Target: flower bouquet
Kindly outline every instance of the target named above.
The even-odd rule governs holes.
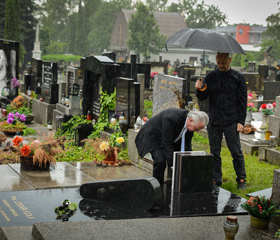
[[[20,115],[17,111],[17,113],[9,113],[7,117],[7,120],[0,122],[0,131],[1,131],[8,134],[14,134],[19,131],[20,132],[22,132],[26,127],[26,125],[24,123],[20,122],[20,120],[24,122],[26,118],[24,114]]]
[[[269,103],[267,104],[263,103],[265,104],[262,104],[259,110],[259,111],[263,113],[264,116],[268,116],[274,114],[273,110],[274,108],[273,104]]]
[[[270,198],[272,198],[271,196],[268,200],[265,196],[257,196],[253,197],[249,197],[251,198],[240,206],[247,211],[252,216],[259,219],[264,219],[269,220],[275,217],[280,215],[280,207],[274,204],[273,200]]]
[[[254,93],[249,93],[247,97],[247,111],[249,111],[256,112],[257,110],[254,106],[254,105],[252,101],[252,100],[256,99],[256,97]]]

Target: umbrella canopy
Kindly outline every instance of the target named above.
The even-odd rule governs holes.
[[[227,34],[218,32],[208,29],[184,29],[177,32],[164,42],[166,46],[179,46],[187,48],[192,48],[199,49],[210,50],[223,53],[236,53],[245,55],[244,51],[240,45],[234,38]]]

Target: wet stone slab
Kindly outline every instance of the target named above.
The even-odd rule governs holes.
[[[63,162],[59,162],[55,165],[50,165],[50,171],[29,171],[21,170],[20,164],[12,164],[10,165],[13,169],[15,171],[19,174],[31,184],[36,188],[52,188],[71,187],[75,187],[79,186],[84,183],[94,180],[94,179],[85,173],[74,167],[71,164]]]
[[[9,191],[26,190],[30,190],[35,188],[21,176],[8,165],[2,165],[0,169],[1,182],[0,187],[0,191]]]
[[[186,195],[179,194],[177,198],[171,197],[171,184],[164,184],[162,198],[159,206],[148,211],[144,210],[139,210],[134,208],[124,207],[99,201],[82,198],[79,192],[79,188],[50,189],[36,190],[20,191],[0,192],[0,226],[30,226],[36,222],[58,222],[55,218],[54,208],[61,205],[62,201],[67,199],[78,204],[78,208],[75,214],[70,217],[69,221],[105,220],[122,219],[149,218],[167,217],[204,216],[248,214],[239,205],[247,200],[245,200],[221,188],[214,186],[212,193],[202,193]]]
[[[153,175],[152,174],[137,167],[132,165],[127,165],[115,167],[116,166],[107,167],[103,167],[94,165],[90,162],[71,162],[73,163],[69,163],[74,166],[78,169],[84,172],[96,180],[105,180],[116,179],[125,178],[146,177],[150,177]]]

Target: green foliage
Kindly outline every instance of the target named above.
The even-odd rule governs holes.
[[[5,39],[9,40],[18,41],[20,40],[20,32],[19,34],[20,28],[20,15],[18,10],[20,9],[19,0],[6,0],[5,22]]]
[[[216,26],[222,25],[227,23],[227,18],[225,13],[221,12],[218,6],[205,4],[203,0],[199,5],[197,0],[189,0],[187,1],[181,1],[176,5],[175,3],[171,5],[168,9],[168,11],[175,12],[176,9],[178,9],[178,12],[184,15],[188,28],[205,28],[212,29]]]
[[[56,54],[48,54],[50,55],[46,55],[42,56],[42,60],[56,62],[63,62],[67,63],[72,61],[75,62],[80,60],[81,58],[81,56],[76,55],[72,55]]]
[[[246,69],[248,69],[249,63],[249,61],[255,61],[254,55],[252,53],[248,52],[247,51],[246,55],[236,54],[235,53],[232,59],[231,65],[234,66],[240,66]]]
[[[137,9],[136,14],[131,15],[131,19],[128,24],[129,30],[129,37],[127,41],[127,44],[130,49],[136,51],[134,52],[140,53],[146,58],[150,56],[150,53],[158,54],[164,46],[164,42],[167,38],[159,33],[159,28],[153,15],[153,13],[150,13],[148,9],[143,3],[139,2]]]
[[[76,127],[82,124],[87,124],[92,122],[88,120],[87,120],[85,116],[83,114],[82,116],[76,115],[77,116],[73,116],[68,122],[62,124],[63,129],[57,129],[59,130],[55,133],[55,137],[64,136],[65,136],[69,139],[74,139],[75,127]]]
[[[23,107],[17,109],[12,107],[11,108],[11,104],[8,104],[6,108],[8,113],[14,113],[18,112],[20,114],[24,114],[25,116],[30,115],[32,115],[32,110],[31,110],[26,106],[26,102],[23,106]]]
[[[23,136],[28,136],[29,135],[36,134],[36,131],[34,129],[30,128],[27,128],[27,127],[23,129]]]
[[[153,101],[150,101],[146,99],[145,101],[144,99],[144,108],[146,112],[148,119],[150,119],[153,115]]]
[[[66,51],[67,53],[68,45],[66,42],[52,41],[50,45],[46,47],[46,53],[49,54],[64,54]]]
[[[75,212],[77,209],[77,203],[68,201],[67,199],[63,201],[61,206],[55,207],[54,213],[55,212],[57,214],[56,219],[61,220],[65,220],[72,216]]]
[[[146,3],[148,5],[149,11],[164,11],[166,9],[166,5],[168,2],[168,0],[147,0]]]

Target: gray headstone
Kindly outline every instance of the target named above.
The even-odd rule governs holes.
[[[153,96],[153,114],[154,116],[160,112],[166,109],[171,107],[175,107],[180,108],[181,102],[185,101],[186,89],[186,79],[163,74],[157,74],[155,77],[154,83]],[[183,106],[185,105],[184,103]]]

